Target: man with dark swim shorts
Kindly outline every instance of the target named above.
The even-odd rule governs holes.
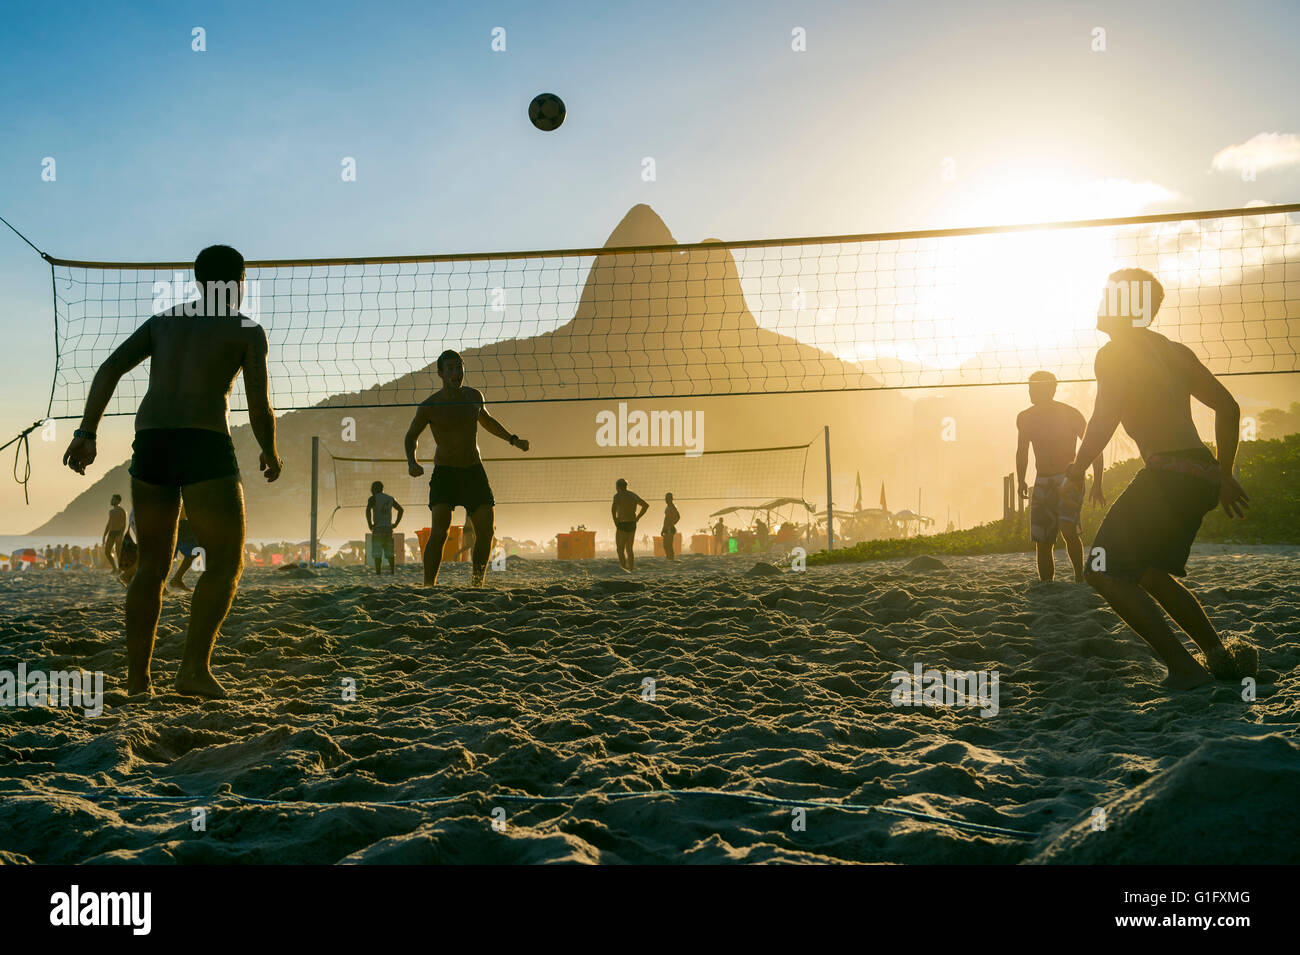
[[[1109,510],[1092,542],[1087,579],[1168,667],[1167,688],[1190,689],[1216,678],[1235,681],[1256,672],[1257,652],[1238,640],[1225,647],[1197,599],[1174,578],[1184,576],[1190,549],[1205,514],[1221,503],[1229,517],[1243,517],[1248,497],[1231,474],[1238,445],[1240,413],[1238,403],[1190,349],[1146,328],[1162,303],[1165,290],[1150,272],[1129,268],[1110,275],[1096,326],[1111,339],[1096,355],[1097,394],[1093,415],[1074,463],[1065,470],[1070,481],[1081,481],[1087,464],[1099,455],[1120,423],[1138,446],[1145,465]],[[1217,458],[1202,444],[1191,417],[1191,396],[1214,410]],[[1166,622],[1162,607],[1206,655],[1208,674]]]
[[[276,451],[274,416],[268,398],[267,337],[260,325],[238,313],[244,291],[244,259],[235,249],[216,245],[201,251],[193,267],[200,297],[147,319],[99,368],[91,385],[81,425],[64,455],[64,463],[82,475],[97,455],[95,430],[122,376],[149,358],[149,387],[138,408],[131,464],[133,512],[138,536],[138,564],[127,590],[126,613],[129,694],[152,692],[151,663],[165,580],[172,561],[182,497],[195,538],[205,553],[205,570],[194,588],[187,638],[175,688],[183,694],[222,698],[227,694],[211,673],[211,657],[220,627],[229,610],[242,571],[245,517],[238,465],[228,430],[228,398],[235,379],[242,371],[251,428],[261,448],[259,465],[268,481],[277,480],[282,466]]]
[[[418,439],[427,426],[435,439],[434,467],[430,483],[431,532],[424,551],[424,582],[426,586],[435,586],[442,558],[442,551],[455,507],[464,507],[475,528],[475,543],[472,558],[472,584],[477,587],[483,583],[493,539],[495,501],[480,457],[476,439],[478,426],[525,452],[529,449],[529,442],[509,432],[487,411],[481,393],[475,388],[463,386],[464,367],[461,355],[448,349],[439,356],[435,367],[444,387],[428,398],[418,408],[403,441],[411,477],[421,476],[425,471],[416,459]]]
[[[1074,458],[1076,446],[1086,427],[1086,419],[1076,409],[1054,399],[1057,383],[1055,376],[1043,370],[1032,374],[1028,380],[1031,406],[1017,416],[1018,442],[1016,461],[1019,494],[1022,498],[1031,496],[1025,480],[1030,448],[1034,451],[1036,475],[1030,507],[1031,539],[1036,543],[1038,576],[1043,582],[1054,579],[1054,547],[1058,534],[1065,540],[1068,555],[1074,569],[1076,583],[1085,580],[1082,544],[1079,536],[1083,491],[1082,485],[1065,479],[1063,471]],[[1092,500],[1102,504],[1102,462],[1100,456],[1093,464]]]
[[[637,495],[629,490],[627,480],[619,478],[616,483],[616,492],[612,500],[611,513],[616,529],[615,539],[620,567],[630,573],[634,568],[634,559],[633,548],[637,524],[648,510],[650,506]]]
[[[368,500],[366,508],[366,520],[370,529],[375,569],[377,576],[381,573],[383,558],[387,558],[391,575],[395,574],[395,551],[394,530],[404,514],[402,506],[392,497],[383,492],[383,482],[376,481],[371,484],[371,496]],[[396,519],[392,516],[396,509]]]

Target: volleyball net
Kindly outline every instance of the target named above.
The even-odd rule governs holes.
[[[819,435],[803,445],[703,452],[690,456],[681,451],[599,455],[486,457],[482,459],[497,506],[609,503],[619,479],[627,480],[629,489],[648,501],[662,500],[665,493],[672,493],[676,502],[723,501],[740,504],[803,496],[810,448],[821,439]],[[328,528],[338,510],[366,507],[374,481],[382,482],[384,492],[394,497],[405,507],[426,507],[433,462],[421,461],[425,474],[412,478],[405,459],[356,457],[336,454],[322,442],[316,476],[320,511],[331,510],[324,523]]]
[[[445,348],[463,353],[468,375],[489,403],[710,396],[1010,384],[1044,368],[1063,381],[1091,381],[1094,353],[1103,340],[1094,327],[1098,301],[1108,273],[1127,266],[1149,269],[1167,289],[1153,328],[1190,346],[1218,376],[1300,372],[1300,204],[1210,212],[1076,222],[810,238],[530,252],[248,262],[244,313],[268,332],[271,397],[276,410],[415,405],[441,386],[433,364]],[[148,316],[197,298],[190,262],[124,263],[70,261],[47,256],[52,272],[57,360],[48,414],[62,419],[81,415],[96,367]],[[133,414],[147,388],[147,363],[122,379],[107,412]],[[232,397],[232,409],[245,409],[241,381]]]

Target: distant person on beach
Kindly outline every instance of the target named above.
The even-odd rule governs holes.
[[[204,550],[206,567],[193,592],[188,633],[175,688],[183,694],[223,698],[227,693],[211,673],[210,661],[220,627],[229,610],[242,569],[246,517],[238,465],[228,429],[228,399],[235,379],[242,371],[251,427],[261,449],[259,466],[268,482],[278,479],[282,465],[276,450],[274,416],[268,397],[267,338],[263,327],[239,314],[245,276],[243,256],[229,246],[212,246],[200,251],[193,269],[200,297],[147,319],[99,368],[92,383],[81,424],[64,456],[64,463],[82,475],[97,455],[95,431],[122,376],[149,358],[149,387],[138,408],[130,472],[139,554],[137,570],[127,589],[126,613],[129,694],[152,692],[151,664],[163,591],[175,545],[182,496],[195,537]]]
[[[174,556],[182,559],[169,579],[166,586],[169,591],[180,593],[188,593],[192,590],[184,583],[184,575],[194,562],[199,550],[199,546],[193,532],[191,524],[187,517],[184,502],[182,502],[178,518],[177,531],[177,542]]]
[[[122,541],[126,528],[126,512],[120,505],[122,498],[120,494],[113,494],[110,500],[110,509],[106,526],[101,539],[106,557],[113,573],[118,573]]]
[[[1055,376],[1044,370],[1029,375],[1028,383],[1031,405],[1017,416],[1018,440],[1016,467],[1019,494],[1022,499],[1031,497],[1026,478],[1030,447],[1033,449],[1036,475],[1030,506],[1030,529],[1037,553],[1037,568],[1041,582],[1054,579],[1054,548],[1058,535],[1064,539],[1077,583],[1084,581],[1084,563],[1082,543],[1079,537],[1083,494],[1082,485],[1066,479],[1064,469],[1074,460],[1077,444],[1084,434],[1087,421],[1078,410],[1054,399],[1057,383]],[[1100,455],[1092,463],[1093,471],[1092,500],[1104,505],[1102,490],[1102,460]]]
[[[1176,343],[1147,328],[1165,297],[1163,287],[1149,271],[1128,268],[1110,275],[1096,327],[1111,338],[1096,355],[1097,398],[1081,447],[1065,473],[1071,481],[1081,482],[1088,463],[1096,459],[1121,423],[1137,445],[1145,465],[1111,507],[1092,541],[1087,579],[1123,620],[1148,643],[1170,671],[1163,684],[1173,689],[1191,689],[1215,678],[1236,681],[1257,672],[1257,651],[1236,639],[1226,648],[1196,598],[1174,578],[1184,576],[1190,549],[1205,514],[1220,503],[1229,517],[1244,517],[1248,496],[1232,475],[1239,438],[1240,407],[1230,393],[1184,344]],[[1190,397],[1214,409],[1217,458],[1202,444],[1191,417]],[[1205,654],[1208,674],[1166,622],[1161,606]]]
[[[677,525],[680,519],[680,514],[673,501],[673,496],[670,492],[665,494],[665,508],[662,531],[663,546],[666,558],[671,561],[676,560],[675,549],[675,539]]]
[[[457,561],[463,554],[470,553],[472,559],[472,553],[476,537],[472,520],[467,518],[462,527],[462,545],[455,555]]]
[[[713,529],[713,533],[715,544],[715,551],[718,555],[726,553],[727,532],[723,519],[719,517],[717,522]]]
[[[118,578],[124,587],[128,587],[135,574],[138,564],[138,548],[135,539],[138,533],[135,526],[134,509],[128,511],[127,528],[122,543],[119,563],[120,571]]]
[[[464,367],[462,358],[456,351],[446,350],[437,358],[436,369],[444,385],[418,407],[404,440],[409,474],[413,477],[423,476],[424,470],[416,460],[418,440],[426,427],[432,432],[436,447],[430,486],[431,530],[423,558],[425,586],[435,586],[442,557],[442,551],[455,507],[462,506],[475,527],[476,539],[472,556],[471,583],[477,587],[483,583],[494,535],[494,498],[480,457],[476,439],[478,426],[524,452],[529,450],[529,442],[508,431],[487,411],[481,394],[477,389],[463,385]]]
[[[371,496],[368,500],[366,508],[366,520],[371,533],[375,571],[377,575],[381,574],[383,557],[387,558],[391,575],[395,574],[395,555],[394,532],[404,513],[402,506],[394,498],[383,491],[383,482],[376,481],[371,484]],[[392,516],[395,509],[396,517]]]
[[[637,524],[649,508],[649,504],[628,489],[628,482],[621,478],[616,481],[616,491],[611,504],[611,513],[616,529],[615,540],[619,564],[625,572],[632,572],[634,568],[634,547]]]

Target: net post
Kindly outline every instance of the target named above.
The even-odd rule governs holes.
[[[831,459],[829,431],[829,425],[824,425],[824,436],[826,460],[827,511],[827,552],[833,550],[833,507],[831,490],[832,486]]]
[[[311,450],[311,489],[310,522],[310,563],[314,566],[317,562],[317,528],[318,506],[318,471],[319,449],[319,437],[313,434]]]

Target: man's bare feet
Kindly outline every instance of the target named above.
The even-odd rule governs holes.
[[[1167,688],[1177,690],[1190,690],[1212,682],[1213,678],[1210,673],[1198,667],[1195,671],[1177,672],[1171,671],[1161,685]]]
[[[203,696],[207,698],[218,699],[227,697],[226,691],[210,672],[206,670],[198,673],[188,673],[183,671],[178,674],[175,685],[176,690],[183,695]]]
[[[183,581],[178,581],[174,579],[170,579],[167,584],[167,590],[176,593],[192,593],[192,588],[185,585]]]
[[[1229,637],[1220,649],[1212,649],[1206,654],[1207,664],[1211,673],[1216,679],[1231,682],[1238,682],[1247,677],[1252,677],[1258,674],[1258,649],[1236,637]]]
[[[151,678],[150,674],[145,674],[142,678],[133,676],[129,676],[127,684],[127,693],[129,697],[134,697],[143,694],[147,697],[151,697],[153,692]]]

